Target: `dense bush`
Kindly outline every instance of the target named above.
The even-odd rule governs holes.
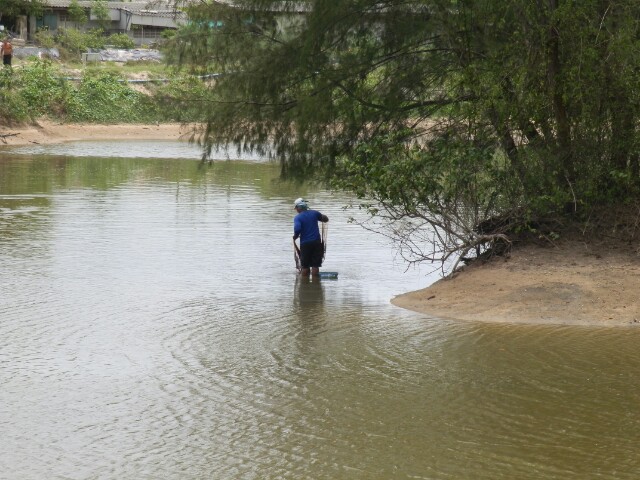
[[[25,100],[18,91],[13,88],[14,80],[11,70],[3,68],[0,72],[0,119],[7,123],[20,122],[30,119],[29,108]]]
[[[46,27],[37,31],[34,36],[34,39],[37,44],[45,48],[52,48],[56,46],[56,42],[55,41],[54,36]]]
[[[32,117],[47,114],[64,115],[66,105],[69,97],[70,91],[68,83],[61,78],[59,70],[53,66],[50,62],[44,61],[38,61],[25,67],[19,73],[20,95],[24,100]]]
[[[64,121],[99,123],[149,123],[161,121],[193,121],[201,118],[195,105],[202,102],[206,94],[206,89],[202,81],[194,78],[175,79],[167,84],[149,84],[143,93],[131,87],[123,77],[113,71],[100,71],[88,69],[79,83],[69,80],[61,71],[60,66],[50,61],[38,60],[21,68],[0,70],[0,116],[4,123],[19,122],[46,116]]]
[[[116,48],[125,49],[131,49],[135,47],[135,43],[127,34],[123,33],[119,33],[113,34],[106,38],[105,45],[109,45]]]
[[[108,74],[96,76],[85,77],[75,91],[69,102],[68,109],[68,118],[73,121],[82,121],[103,123],[116,122],[142,122],[151,120],[150,110],[148,103],[144,101],[144,95],[132,89],[119,78],[114,75]]]
[[[59,47],[62,55],[67,58],[77,55],[91,49],[101,49],[107,46],[123,49],[131,49],[135,47],[134,41],[126,33],[118,33],[105,36],[100,29],[81,31],[74,29],[59,29],[54,35],[46,29],[38,31],[35,35],[35,42],[46,48]]]
[[[75,29],[59,29],[54,36],[54,41],[59,47],[61,54],[65,57],[72,55],[78,55],[84,52],[91,48],[99,49],[104,47],[105,43],[105,38],[100,30],[91,30],[83,32]]]
[[[69,94],[68,84],[61,78],[57,69],[52,67],[49,62],[38,61],[19,70],[3,69],[0,79],[0,88],[2,92],[2,108],[5,112],[2,117],[9,120],[21,121],[47,114],[63,117]]]
[[[205,83],[198,79],[189,77],[185,79],[175,79],[168,83],[155,87],[154,92],[154,96],[163,107],[159,113],[165,121],[202,121],[206,118],[202,115],[201,105],[210,95]]]

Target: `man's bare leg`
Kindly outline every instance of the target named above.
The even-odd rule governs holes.
[[[311,275],[314,276],[319,276],[319,268],[317,267],[312,267],[311,270]]]

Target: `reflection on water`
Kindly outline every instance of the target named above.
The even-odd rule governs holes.
[[[295,280],[297,306],[303,309],[306,314],[311,307],[321,307],[324,302],[324,283],[331,280],[322,280],[316,277],[306,277],[296,276],[296,282]]]
[[[178,159],[201,159],[203,150],[197,145],[186,141],[160,140],[147,141],[143,140],[120,140],[116,142],[94,141],[80,141],[71,143],[51,144],[32,144],[4,149],[12,155],[35,155],[85,157],[118,158]],[[257,162],[262,162],[266,160],[257,155],[249,153],[240,153],[234,148],[221,147],[212,151],[211,158],[215,160],[247,160]]]
[[[328,191],[300,188],[277,180],[278,167],[266,162],[226,161],[203,167],[195,160],[18,155],[0,156],[0,382],[0,479],[72,478],[224,478],[635,479],[640,468],[640,408],[638,330],[494,325],[440,321],[390,306],[391,296],[420,287],[434,279],[394,264],[392,250],[377,238],[347,222],[346,198]],[[296,276],[291,241],[293,212],[290,199],[303,195],[331,217],[326,269],[341,272],[338,280],[303,279]]]

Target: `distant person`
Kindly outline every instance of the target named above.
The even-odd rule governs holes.
[[[294,203],[294,207],[297,213],[294,219],[294,232],[293,239],[295,244],[296,239],[300,237],[300,247],[299,251],[301,271],[300,272],[301,276],[308,277],[310,272],[314,276],[319,276],[319,269],[322,265],[324,254],[324,247],[318,226],[318,222],[328,223],[329,218],[318,211],[309,209],[307,201],[301,198],[297,198]]]
[[[13,50],[13,47],[11,43],[9,38],[6,38],[0,45],[0,52],[2,56],[3,60],[3,65],[11,66]]]

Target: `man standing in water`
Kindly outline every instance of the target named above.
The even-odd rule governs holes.
[[[318,226],[319,221],[325,223],[329,221],[328,217],[315,210],[309,209],[307,201],[301,198],[297,198],[294,203],[294,207],[297,213],[294,219],[294,233],[293,238],[294,242],[300,236],[300,250],[301,276],[308,277],[310,272],[314,276],[318,276],[320,268],[322,264],[324,253],[324,248]]]

